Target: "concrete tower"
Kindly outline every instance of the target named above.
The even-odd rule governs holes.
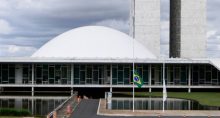
[[[191,58],[202,58],[206,56],[206,0],[170,0],[170,57]]]
[[[153,53],[158,57],[160,56],[160,0],[131,0],[131,22],[130,33],[134,38],[140,42],[146,47]]]

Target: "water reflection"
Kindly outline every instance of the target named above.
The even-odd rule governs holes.
[[[181,99],[168,98],[166,102],[165,103],[165,110],[220,110],[220,107],[209,106],[205,106],[201,105],[196,101]],[[162,110],[162,99],[160,98],[135,98],[135,109],[138,110]],[[114,98],[109,102],[108,100],[106,108],[116,110],[132,110],[133,108],[133,103],[132,98]]]
[[[22,109],[26,109],[30,111],[33,115],[38,115],[42,116],[47,114],[57,107],[58,106],[64,101],[68,98],[66,97],[17,97],[1,96],[0,99],[0,108],[9,108]]]

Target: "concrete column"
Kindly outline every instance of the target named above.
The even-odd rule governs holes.
[[[171,84],[170,75],[169,66],[167,64],[167,85],[170,85]]]
[[[188,76],[188,91],[190,94],[191,91],[191,87],[190,89],[191,85],[191,65],[189,65]]]
[[[34,113],[34,100],[33,96],[31,100],[32,106],[32,116]]]
[[[110,72],[110,91],[112,94],[112,65],[111,63]]]
[[[148,100],[148,110],[151,110],[151,96]]]
[[[189,99],[188,104],[188,110],[191,110],[191,103]]]
[[[23,73],[23,69],[22,64],[16,64],[15,67],[15,83],[18,84],[22,84]]]
[[[151,65],[149,65],[148,68],[148,72],[149,84],[149,92],[152,92],[151,87]]]
[[[73,79],[74,75],[73,70],[74,72],[74,67],[73,66],[75,65],[71,64],[71,95],[73,95]]]
[[[20,97],[19,99],[15,99],[15,102],[14,107],[17,109],[22,109],[22,99]]]
[[[4,90],[4,88],[2,87],[0,87],[0,92],[1,94]]]
[[[72,63],[71,66],[71,86],[73,86],[73,82],[74,72],[73,74],[74,69],[74,65]]]
[[[32,96],[34,96],[34,87],[32,85],[32,91],[31,89],[32,92]]]
[[[34,85],[34,64],[32,64],[32,85]]]
[[[107,74],[107,65],[104,65],[104,79],[103,83],[106,84],[108,84],[110,82],[109,78]]]
[[[73,91],[74,91],[72,86],[71,89],[71,95],[73,95]]]
[[[34,96],[34,64],[32,64],[32,96]]]

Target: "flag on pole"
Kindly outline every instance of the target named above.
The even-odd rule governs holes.
[[[166,87],[165,83],[165,79],[163,77],[163,101],[166,101],[167,95]]]
[[[139,87],[137,88],[141,88],[143,84],[143,79],[139,76],[138,72],[134,71],[134,79],[133,77],[134,84],[135,84]]]

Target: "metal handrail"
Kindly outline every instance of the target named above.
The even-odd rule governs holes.
[[[59,110],[72,98],[76,96],[77,96],[77,92],[76,92],[72,95],[62,103],[52,111],[53,112],[48,113],[47,118],[57,118],[53,116],[55,115],[53,114],[57,114],[58,110]],[[74,101],[75,103],[75,100]]]

